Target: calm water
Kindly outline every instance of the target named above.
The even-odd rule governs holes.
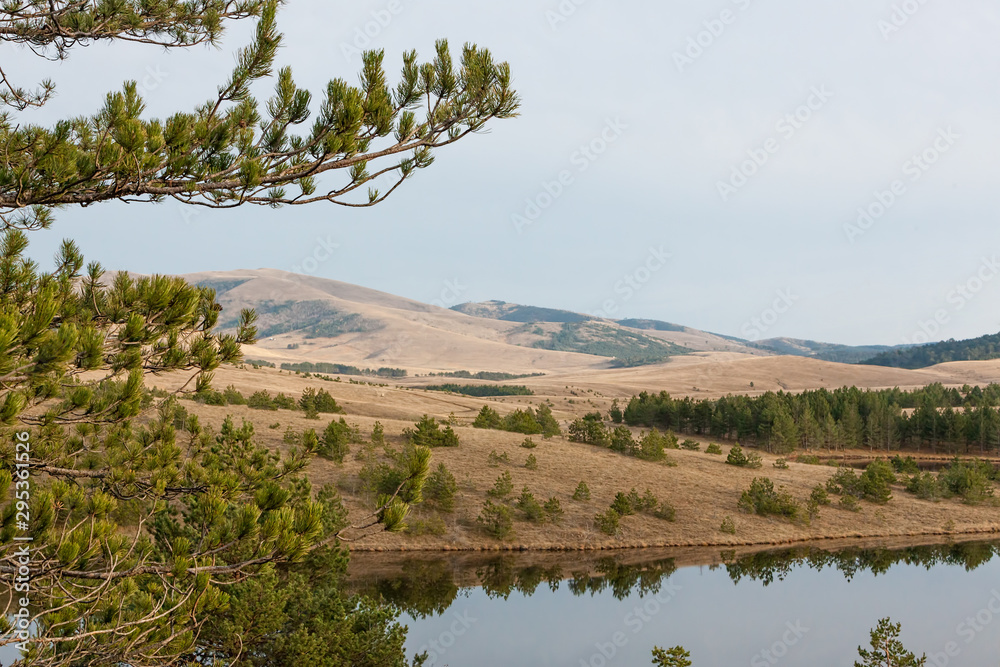
[[[761,554],[738,560],[725,552],[726,565],[676,568],[660,551],[653,561],[625,566],[622,555],[584,564],[576,553],[555,564],[528,567],[523,557],[509,556],[459,565],[454,561],[411,561],[396,569],[397,575],[358,575],[354,585],[402,606],[402,621],[409,625],[408,651],[426,650],[432,655],[427,664],[463,667],[651,665],[651,647],[682,644],[691,652],[694,667],[795,665],[852,666],[859,644],[868,645],[870,628],[884,615],[903,624],[903,641],[911,651],[928,653],[928,666],[1000,666],[1000,543],[972,543],[901,550],[851,550],[832,553],[805,549]],[[364,571],[363,553],[352,558]]]

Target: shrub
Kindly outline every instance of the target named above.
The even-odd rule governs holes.
[[[860,512],[861,507],[856,497],[852,495],[845,495],[840,498],[838,505],[843,509],[854,512]]]
[[[810,501],[814,502],[819,506],[826,506],[831,504],[828,492],[822,485],[816,485],[812,490],[810,496]]]
[[[425,414],[415,425],[415,428],[404,429],[403,434],[411,443],[418,446],[435,447],[456,447],[460,444],[457,435],[450,426],[446,426],[443,430],[439,428],[438,422],[433,418]]]
[[[574,420],[569,427],[569,440],[573,442],[578,442],[602,446],[608,446],[610,443],[610,439],[607,429],[604,424],[599,413],[590,413],[581,418]]]
[[[735,445],[730,450],[727,456],[726,463],[735,466],[756,469],[760,468],[762,465],[761,457],[755,453],[745,454],[743,450],[739,445]]]
[[[891,485],[897,481],[891,465],[885,461],[872,461],[859,478],[862,492],[862,497],[873,502],[883,504],[891,500]]]
[[[931,472],[919,472],[908,480],[906,487],[907,491],[914,494],[919,498],[926,500],[936,500],[941,497],[941,485],[936,477]]]
[[[531,410],[516,409],[503,417],[501,421],[500,428],[506,431],[525,434],[540,434],[544,431]]]
[[[620,516],[625,516],[634,514],[634,508],[628,494],[622,492],[618,492],[610,507],[613,510]]]
[[[663,501],[652,511],[652,515],[657,518],[671,522],[675,521],[676,515],[676,510],[670,503]]]
[[[559,500],[555,496],[551,497],[544,503],[543,508],[547,518],[554,523],[559,523],[564,513]]]
[[[488,465],[491,467],[499,467],[503,463],[510,463],[509,457],[507,453],[499,454],[494,450],[491,451],[488,457]]]
[[[537,470],[538,466],[537,460],[533,453],[528,455],[525,465],[525,468],[532,470]]]
[[[301,444],[301,434],[291,426],[287,426],[283,436],[283,443],[291,445],[297,445]]]
[[[371,437],[371,442],[375,445],[381,446],[385,444],[384,432],[384,428],[380,422],[376,421],[373,425]]]
[[[700,443],[691,439],[686,439],[680,443],[680,448],[690,451],[700,451]]]
[[[800,463],[812,465],[821,465],[821,461],[818,455],[800,455],[796,457],[796,461]]]
[[[712,443],[707,446],[705,452],[706,454],[720,455],[723,453],[721,448],[717,443]]]
[[[499,428],[501,421],[500,415],[493,409],[487,405],[484,405],[473,422],[473,427],[484,429],[495,429]]]
[[[739,501],[738,506],[741,511],[748,513],[754,513],[761,516],[780,516],[792,520],[798,519],[800,512],[800,507],[790,495],[786,492],[775,490],[772,481],[767,478],[755,478],[748,490],[744,491]]]
[[[495,504],[488,499],[484,504],[480,513],[477,519],[477,523],[490,535],[497,539],[504,540],[513,534],[513,522],[510,508],[504,505]]]
[[[622,425],[615,428],[611,433],[609,447],[614,451],[628,455],[635,455],[638,451],[638,446],[634,439],[630,430],[627,426]]]
[[[348,425],[344,418],[340,418],[339,421],[333,420],[326,426],[317,454],[325,458],[342,464],[345,457],[349,452],[349,443],[360,441],[360,434],[357,429]]]
[[[729,516],[725,516],[720,526],[720,531],[727,534],[736,535],[736,526],[734,520]]]
[[[659,504],[657,497],[648,488],[642,497],[634,504],[635,508],[639,511],[647,512],[655,510]]]
[[[938,479],[945,496],[959,495],[966,504],[974,505],[982,502],[995,493],[991,479],[996,476],[996,470],[988,463],[981,461],[961,461],[956,458],[948,467],[939,473]]]
[[[272,430],[276,430],[276,429],[280,428],[280,422],[276,422],[269,424],[268,428]]]
[[[777,469],[789,469],[787,461],[783,458],[779,458],[773,463],[773,467]]]
[[[669,432],[665,435],[654,429],[647,433],[641,436],[639,443],[637,457],[650,461],[663,461],[666,457],[666,449],[674,449],[678,448],[676,436]]]
[[[291,398],[282,393],[278,393],[273,399],[273,403],[276,409],[282,409],[295,410],[297,407],[297,403]]]
[[[454,510],[457,487],[456,479],[443,463],[440,463],[436,469],[427,477],[424,488],[424,494],[428,500],[434,503],[443,511],[450,512]]]
[[[579,501],[589,501],[591,497],[590,491],[588,486],[585,482],[581,481],[576,488],[573,494],[572,499]]]
[[[504,499],[508,497],[513,492],[513,486],[511,474],[505,471],[503,474],[498,477],[494,485],[494,487],[487,491],[487,495],[493,498]]]
[[[230,405],[246,405],[248,400],[232,385],[228,385],[223,393],[226,403]]]
[[[890,462],[895,472],[901,474],[917,474],[921,472],[916,462],[911,455],[903,458],[897,455],[891,458]]]
[[[595,525],[601,532],[607,535],[613,536],[618,535],[620,523],[620,515],[613,509],[609,508],[606,512],[595,515]]]
[[[614,399],[611,407],[608,414],[611,421],[617,424],[621,424],[623,421],[623,413],[619,405],[618,399]]]
[[[853,469],[846,467],[839,467],[837,471],[826,483],[825,488],[829,493],[839,495],[848,495],[858,498],[862,497],[863,493],[860,480]]]
[[[537,447],[537,444],[530,438],[525,438],[525,440],[519,445],[523,448],[532,449]]]
[[[533,523],[542,523],[545,518],[545,514],[542,505],[538,502],[530,491],[526,485],[522,491],[516,502],[516,507],[524,513],[526,520]]]
[[[255,409],[269,410],[273,411],[278,409],[270,395],[266,390],[258,390],[251,395],[247,401],[248,408]]]

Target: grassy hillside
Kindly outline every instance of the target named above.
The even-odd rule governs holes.
[[[959,499],[923,500],[894,484],[892,498],[882,505],[861,499],[859,511],[834,505],[821,507],[812,521],[792,521],[739,511],[740,497],[756,478],[767,478],[804,508],[816,486],[825,484],[835,472],[833,468],[790,459],[786,464],[763,452],[761,469],[739,467],[725,463],[732,443],[721,442],[720,454],[707,453],[708,439],[690,438],[700,449],[669,449],[661,462],[615,452],[609,447],[570,441],[569,423],[594,410],[607,414],[611,399],[597,390],[581,385],[560,386],[546,394],[490,399],[426,391],[411,387],[361,382],[326,382],[272,369],[220,369],[214,384],[247,395],[261,391],[285,395],[293,405],[307,388],[327,390],[345,413],[310,419],[301,409],[255,409],[243,404],[211,405],[185,400],[181,403],[204,424],[218,429],[227,413],[254,423],[257,440],[274,450],[288,450],[308,428],[322,434],[330,420],[344,418],[359,439],[351,443],[343,464],[320,458],[311,463],[308,473],[315,487],[334,483],[353,517],[361,517],[374,500],[365,480],[371,471],[392,463],[392,453],[405,445],[404,432],[425,414],[451,424],[460,444],[432,450],[432,471],[442,464],[455,480],[454,506],[447,508],[430,498],[414,509],[405,533],[377,535],[364,541],[363,548],[392,550],[601,548],[637,546],[774,544],[814,539],[958,534],[1000,530],[1000,522],[994,504],[966,505]],[[530,435],[532,447],[525,447],[525,434],[471,427],[485,403],[502,415],[549,404],[564,433],[547,439]],[[674,510],[672,517],[647,511],[622,516],[616,533],[602,533],[594,516],[605,513],[619,494],[628,495],[633,487],[639,495],[649,494]],[[501,540],[488,533],[479,519],[488,503],[508,508],[512,533]],[[560,507],[557,518],[541,521],[530,519],[531,503],[521,503],[525,488],[540,503]],[[499,478],[510,477],[511,492],[502,498],[490,494]],[[180,374],[156,377],[162,389],[180,385],[187,379]],[[382,427],[388,448],[369,442],[376,422]],[[719,530],[726,517],[733,520],[735,534]],[[577,493],[581,481],[589,487],[587,496]],[[851,457],[872,457],[866,450],[850,453]],[[641,430],[629,429],[636,439]]]
[[[959,341],[951,340],[919,346],[893,349],[882,353],[860,362],[864,364],[909,369],[920,369],[941,363],[959,361],[976,361],[1000,359],[1000,333]]]
[[[659,363],[672,356],[687,354],[691,350],[668,342],[601,323],[594,322],[580,324],[566,323],[547,340],[536,342],[533,346],[543,349],[576,352],[593,355],[614,358],[614,364],[619,367],[629,367]]]

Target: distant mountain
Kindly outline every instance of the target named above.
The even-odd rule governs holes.
[[[782,355],[800,356],[841,363],[859,363],[880,354],[889,352],[896,349],[890,346],[852,346],[789,338],[773,338],[754,342],[747,342],[748,346]]]
[[[475,317],[522,323],[550,322],[557,323],[578,323],[597,319],[587,315],[565,310],[522,305],[493,300],[479,303],[466,303],[453,306],[451,310]]]
[[[974,361],[1000,359],[1000,333],[959,341],[952,340],[917,346],[909,346],[892,349],[860,362],[864,364],[909,369],[919,369],[942,363],[956,361]]]

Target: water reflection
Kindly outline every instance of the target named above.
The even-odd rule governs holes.
[[[443,615],[461,594],[472,589],[479,589],[490,599],[506,599],[514,592],[531,597],[543,583],[550,591],[558,591],[563,584],[575,596],[593,596],[607,592],[617,600],[658,593],[666,580],[678,569],[674,557],[663,557],[634,561],[641,553],[628,552],[614,555],[590,557],[580,566],[580,556],[573,554],[564,555],[565,563],[536,564],[528,557],[513,554],[467,557],[457,561],[445,558],[406,558],[393,563],[393,572],[356,572],[352,574],[352,588],[395,605],[414,618]],[[922,566],[928,570],[937,565],[961,566],[968,572],[984,565],[1000,553],[1000,541],[986,541],[891,548],[881,547],[849,547],[831,551],[809,546],[755,552],[738,556],[736,551],[722,551],[708,569],[714,570],[724,567],[734,585],[746,579],[766,586],[784,579],[796,568],[805,567],[818,571],[833,568],[849,581],[864,571],[878,577],[897,564]],[[356,555],[353,560],[364,563],[365,555]]]

